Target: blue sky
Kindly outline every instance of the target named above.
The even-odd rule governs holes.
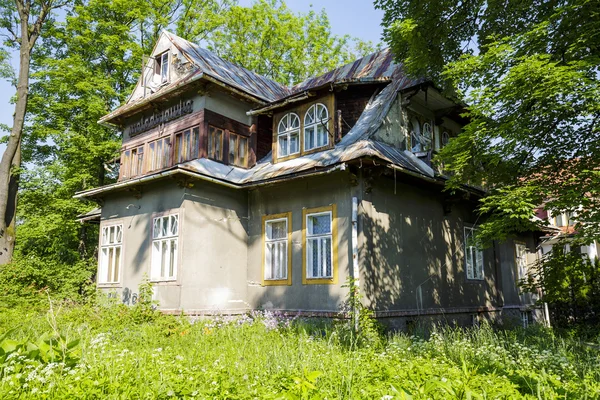
[[[365,40],[369,40],[375,43],[380,42],[382,28],[380,25],[383,15],[380,10],[375,10],[372,1],[368,0],[323,0],[319,1],[299,0],[287,0],[286,3],[289,8],[296,12],[308,12],[311,8],[317,12],[324,8],[328,15],[333,33],[339,35],[343,35],[347,34]],[[12,115],[14,111],[14,105],[9,102],[15,91],[13,87],[5,81],[0,81],[0,122],[12,127]],[[240,5],[250,5],[253,0],[238,0]],[[13,56],[13,66],[17,66],[18,59]],[[0,152],[4,151],[4,146],[0,146]]]

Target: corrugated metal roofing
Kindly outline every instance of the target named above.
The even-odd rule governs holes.
[[[195,64],[199,69],[203,73],[212,77],[220,81],[268,102],[271,102],[290,94],[290,90],[283,85],[223,59],[215,55],[215,54],[169,32],[165,32],[167,36],[175,46]]]
[[[317,77],[310,78],[290,88],[293,94],[332,83],[355,82],[382,82],[391,81],[394,74],[397,74],[398,70],[402,66],[394,62],[393,55],[389,49],[385,49],[359,59],[353,62],[337,68],[322,75]]]

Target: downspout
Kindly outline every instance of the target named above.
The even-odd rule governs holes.
[[[356,309],[356,302],[359,301],[360,278],[359,274],[358,251],[358,197],[352,197],[352,235],[351,239],[352,243],[352,253],[353,275],[353,289],[355,298],[353,306],[354,326],[356,332],[359,328],[359,310]]]

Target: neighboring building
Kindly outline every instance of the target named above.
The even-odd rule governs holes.
[[[345,284],[349,277],[359,278],[364,301],[386,325],[402,328],[420,318],[470,324],[484,318],[512,317],[526,324],[540,316],[531,296],[520,294],[517,283],[537,257],[535,233],[525,234],[481,252],[468,241],[480,221],[474,209],[483,192],[469,187],[457,194],[443,191],[445,179],[430,166],[431,155],[462,129],[461,106],[441,94],[429,81],[408,79],[387,49],[289,88],[226,61],[174,35],[163,32],[129,101],[99,121],[124,132],[118,183],[78,193],[76,197],[100,203],[101,214],[87,214],[84,219],[100,218],[98,288],[117,292],[125,303],[132,303],[145,274],[155,285],[155,295],[163,311],[202,314],[216,312],[236,313],[261,308],[318,316],[334,316],[349,292]]]

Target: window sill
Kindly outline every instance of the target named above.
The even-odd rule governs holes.
[[[171,280],[150,280],[149,282],[154,285],[163,286],[174,286],[179,285],[179,283],[176,278]]]
[[[262,285],[263,286],[291,286],[292,284],[291,279],[284,279],[278,280],[272,279],[274,280],[263,280]]]
[[[485,282],[485,278],[480,279],[470,278],[466,278],[466,282],[476,284]]]
[[[119,282],[114,282],[116,283],[98,283],[97,286],[99,288],[121,288],[122,286],[123,285]]]
[[[304,279],[303,284],[306,285],[318,285],[316,284],[322,285],[335,284],[337,283],[334,278],[335,277],[332,277],[328,278],[308,278]]]

